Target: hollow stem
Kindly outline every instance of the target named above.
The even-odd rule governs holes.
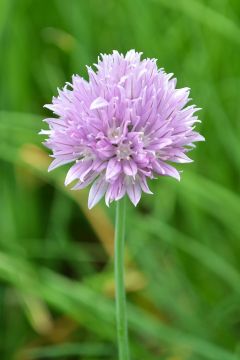
[[[115,249],[114,253],[115,267],[115,284],[116,314],[117,328],[118,342],[119,360],[129,360],[128,336],[127,321],[126,304],[126,300],[124,280],[124,252],[125,230],[125,198],[121,199],[123,200],[117,201],[116,206],[115,240]]]

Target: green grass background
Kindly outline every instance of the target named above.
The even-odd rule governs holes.
[[[132,360],[235,360],[240,358],[240,208],[239,185],[240,161],[240,0],[0,0],[0,110],[0,207],[0,360],[59,359],[63,360],[90,359],[117,359],[114,310],[114,292],[112,246],[114,215],[114,204],[109,209],[102,203],[91,212],[86,209],[87,192],[72,192],[62,186],[66,168],[47,174],[48,156],[37,133],[43,126],[41,120],[50,114],[41,106],[50,102],[58,87],[62,87],[76,73],[86,76],[85,64],[95,63],[99,52],[110,52],[114,49],[124,52],[132,48],[143,52],[144,56],[158,58],[158,65],[177,75],[179,87],[189,86],[194,103],[203,108],[199,115],[202,120],[199,130],[207,138],[191,154],[196,162],[184,166],[181,183],[169,178],[161,178],[150,184],[155,196],[144,196],[137,210],[128,204],[126,275]]]

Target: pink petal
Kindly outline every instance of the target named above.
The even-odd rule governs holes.
[[[89,193],[88,204],[88,208],[90,209],[94,207],[101,199],[104,195],[107,189],[108,185],[109,184],[105,181],[104,177],[99,177],[93,184],[91,188]]]
[[[164,139],[162,140],[162,139],[151,143],[148,147],[148,149],[155,150],[160,150],[167,146],[171,145],[172,144],[172,140],[170,139]]]
[[[116,181],[110,184],[109,184],[105,197],[105,201],[107,206],[109,206],[109,203],[114,200],[118,200],[122,198],[125,194],[126,193],[126,189],[124,183],[123,177],[120,176]]]
[[[90,110],[98,109],[103,108],[107,106],[108,106],[108,102],[103,98],[101,97],[96,98],[93,102],[92,102],[90,106]]]
[[[92,160],[88,161],[79,161],[70,168],[67,174],[65,181],[65,186],[66,186],[76,179],[78,178],[83,180],[83,179],[86,175],[92,168]]]
[[[141,188],[139,184],[140,183],[132,183],[130,182],[127,186],[126,190],[129,197],[132,202],[135,206],[137,205],[141,197]]]
[[[121,172],[121,163],[115,158],[113,158],[109,160],[106,171],[106,180],[109,180],[113,178]]]
[[[159,174],[164,175],[165,175],[165,171],[163,166],[161,165],[159,160],[155,159],[157,160],[153,160],[152,163],[152,167],[153,171],[154,171]]]
[[[187,155],[183,153],[180,153],[176,155],[171,158],[171,161],[178,163],[188,163],[193,162],[193,160],[187,156]]]
[[[164,175],[173,177],[174,178],[178,180],[179,182],[180,180],[180,175],[178,171],[172,166],[166,163],[162,162],[160,162],[161,164],[159,165],[163,167],[161,168],[163,168],[165,173],[164,174]]]
[[[67,157],[63,157],[54,159],[48,168],[48,170],[49,172],[57,168],[58,167],[74,161],[75,160],[71,154],[71,158]]]
[[[71,190],[78,190],[86,188],[87,186],[95,180],[98,175],[97,173],[93,173],[93,174],[87,176],[84,181],[79,181],[74,187],[73,186]]]
[[[147,177],[143,176],[139,178],[139,181],[142,191],[149,194],[153,194],[151,190],[149,189],[146,178]]]
[[[127,160],[123,162],[123,170],[126,175],[135,177],[137,173],[138,169],[136,163],[132,160]]]
[[[109,185],[105,195],[105,202],[108,207],[109,207],[110,202],[113,200],[111,194],[112,196],[112,187],[110,183]]]

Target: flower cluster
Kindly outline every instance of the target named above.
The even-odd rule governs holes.
[[[134,205],[138,204],[142,192],[151,193],[147,183],[148,178],[152,179],[158,176],[170,176],[180,180],[179,172],[169,163],[184,163],[192,161],[186,154],[194,147],[193,142],[205,140],[200,134],[194,131],[194,124],[199,121],[195,113],[198,109],[194,105],[186,106],[189,101],[189,88],[176,89],[176,79],[157,67],[155,59],[141,59],[141,53],[130,50],[125,56],[115,51],[109,55],[102,55],[98,60],[95,71],[88,66],[89,82],[77,75],[73,75],[72,83],[67,83],[50,105],[45,105],[59,117],[44,119],[49,125],[49,130],[40,131],[48,136],[44,144],[52,150],[54,159],[50,166],[49,170],[68,163],[74,163],[68,172],[65,181],[66,185],[77,179],[74,189],[82,189],[92,183],[89,195],[89,208],[92,208],[104,195],[107,206],[114,200],[118,200],[127,194]]]

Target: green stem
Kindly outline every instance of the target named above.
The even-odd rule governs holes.
[[[126,301],[124,281],[124,255],[125,221],[125,198],[121,199],[123,200],[117,201],[116,208],[115,238],[115,249],[114,253],[115,261],[115,280],[116,314],[117,326],[118,342],[119,360],[129,360],[128,339],[127,321],[126,306]]]

